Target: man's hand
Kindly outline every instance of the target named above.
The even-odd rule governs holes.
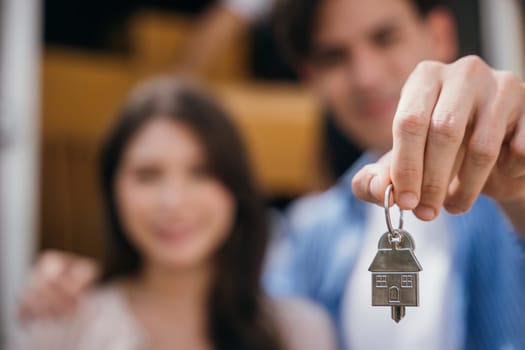
[[[365,167],[353,179],[353,189],[358,198],[381,204],[387,184],[393,182],[395,202],[404,210],[412,209],[417,217],[424,220],[431,220],[437,216],[442,205],[451,213],[462,213],[469,209],[482,191],[496,200],[505,208],[516,203],[522,206],[525,201],[525,86],[513,73],[493,70],[477,57],[469,55],[449,65],[436,62],[423,62],[418,65],[405,84],[393,123],[393,149],[376,163]]]
[[[19,317],[22,322],[27,322],[35,319],[58,318],[66,315],[75,308],[84,291],[94,282],[98,275],[98,267],[94,262],[86,258],[59,251],[49,251],[43,253],[37,260],[32,270],[29,283],[22,296],[19,309]]]

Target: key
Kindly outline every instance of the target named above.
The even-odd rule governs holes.
[[[385,198],[385,214],[388,231],[381,236],[378,245],[378,251],[369,269],[372,274],[372,306],[391,306],[391,318],[397,323],[405,316],[405,306],[419,306],[419,273],[422,268],[414,253],[415,245],[413,238],[408,232],[402,229],[402,212],[401,212],[399,228],[394,230],[390,220],[389,209],[389,198],[393,185],[389,185],[386,191]]]

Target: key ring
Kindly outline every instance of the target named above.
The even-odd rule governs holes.
[[[389,184],[386,189],[385,194],[384,201],[385,217],[389,233],[389,237],[390,243],[399,243],[401,240],[401,236],[398,231],[403,228],[403,210],[400,209],[399,225],[398,229],[394,229],[391,222],[390,212],[389,208],[390,200],[390,196],[392,192],[393,186],[392,184]]]

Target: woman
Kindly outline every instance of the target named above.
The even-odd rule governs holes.
[[[240,137],[222,110],[210,99],[194,88],[171,79],[159,79],[141,87],[131,95],[102,149],[100,160],[103,200],[108,214],[110,229],[107,259],[100,285],[81,305],[70,318],[52,324],[40,322],[29,327],[18,348],[64,349],[328,349],[335,347],[328,319],[322,312],[308,303],[296,300],[272,300],[261,291],[260,278],[268,234],[264,208],[255,186]]]

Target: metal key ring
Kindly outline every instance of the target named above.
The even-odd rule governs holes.
[[[390,202],[390,196],[392,192],[393,186],[392,184],[389,184],[386,189],[385,193],[384,202],[385,216],[391,242],[399,243],[401,239],[401,235],[397,231],[403,229],[403,210],[400,209],[399,226],[397,230],[393,228],[391,221],[389,206]]]

